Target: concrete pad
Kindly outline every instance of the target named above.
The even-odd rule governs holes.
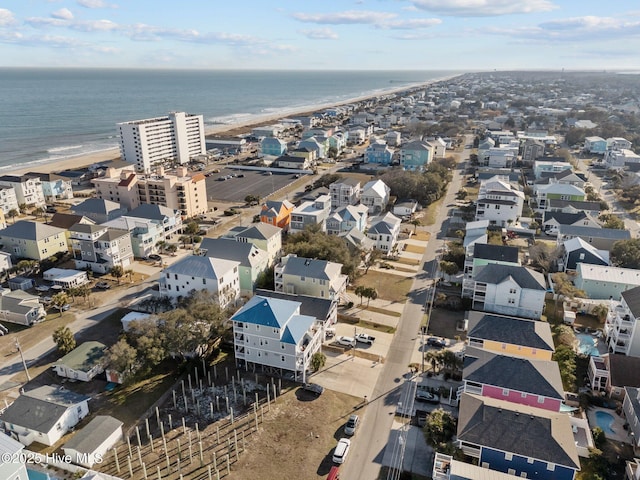
[[[371,398],[374,387],[382,370],[382,366],[374,362],[342,353],[339,354],[331,351],[324,351],[327,358],[325,367],[319,372],[312,374],[309,379],[310,382],[318,383],[326,388],[343,393],[362,398]]]

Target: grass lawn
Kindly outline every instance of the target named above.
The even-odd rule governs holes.
[[[395,260],[392,261],[394,262],[403,264],[408,265],[418,265],[420,262],[420,260],[415,259],[411,259],[399,258]],[[404,270],[399,269],[399,270],[403,271]]]
[[[405,244],[405,248],[404,251],[412,253],[416,253],[421,254],[426,250],[426,247],[419,246],[410,244]]]
[[[392,274],[369,270],[367,274],[360,277],[355,281],[353,287],[361,285],[368,287],[374,287],[378,293],[378,298],[395,302],[404,302],[413,282],[413,278],[402,277]]]
[[[412,236],[413,239],[421,241],[429,241],[430,239],[430,232],[418,231]]]
[[[432,225],[436,222],[436,218],[438,210],[444,201],[444,197],[431,204],[423,210],[422,225]]]

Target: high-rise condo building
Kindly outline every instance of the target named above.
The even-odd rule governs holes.
[[[176,160],[181,164],[187,163],[196,156],[206,153],[203,116],[190,114],[183,112],[171,112],[167,116],[127,122],[117,123],[120,139],[120,151],[123,159],[135,165],[138,171],[150,172],[152,167],[159,165],[168,160]]]

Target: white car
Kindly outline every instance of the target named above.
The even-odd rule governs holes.
[[[355,338],[346,336],[339,336],[336,341],[340,345],[352,348],[356,348],[356,342]]]
[[[334,463],[340,464],[344,463],[350,447],[350,440],[346,438],[341,438],[338,443],[334,451],[332,459]]]

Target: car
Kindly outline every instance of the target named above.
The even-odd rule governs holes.
[[[245,174],[237,174],[237,176],[236,174],[237,178],[244,178],[245,176]]]
[[[50,287],[46,285],[39,285],[35,287],[35,290],[39,292],[46,292],[50,290]]]
[[[355,336],[355,340],[358,342],[365,343],[365,344],[372,345],[375,341],[375,337],[372,336],[364,333],[360,333]]]
[[[346,336],[339,336],[336,341],[340,345],[345,346],[351,348],[355,348],[356,346],[356,342],[355,338]]]
[[[354,435],[356,430],[359,423],[359,416],[355,414],[351,414],[344,428],[344,433],[347,435]]]
[[[269,176],[273,175],[272,174],[272,172],[268,171],[267,170],[264,174],[264,175]]]
[[[227,180],[227,177],[225,176],[220,176],[222,177],[218,177],[218,181],[223,181]]]
[[[335,448],[334,453],[331,460],[335,463],[340,464],[344,463],[350,447],[350,440],[346,438],[341,438]]]
[[[39,302],[45,304],[45,305],[50,303],[52,302],[52,298],[49,296],[44,296],[46,297],[41,297],[39,300]]]
[[[427,391],[425,390],[418,389],[416,392],[415,398],[416,400],[426,402],[426,403],[437,404],[439,403],[440,399],[438,395]]]
[[[162,259],[162,257],[160,255],[156,254],[150,254],[148,257],[149,260],[156,261],[161,261]]]
[[[444,341],[436,337],[429,337],[426,342],[427,345],[430,346],[438,348],[444,348],[446,345]]]
[[[324,387],[320,385],[313,383],[305,383],[302,388],[306,391],[316,395],[316,396],[320,396],[324,391]]]
[[[105,290],[110,288],[111,286],[108,282],[104,281],[100,281],[95,284],[95,288]]]
[[[47,212],[45,213],[57,213],[57,208],[53,206],[47,206],[45,211]]]
[[[300,178],[300,174],[296,174],[292,177],[296,179]]]
[[[61,308],[62,311],[68,311],[71,307],[71,305],[69,304],[64,304]]]

